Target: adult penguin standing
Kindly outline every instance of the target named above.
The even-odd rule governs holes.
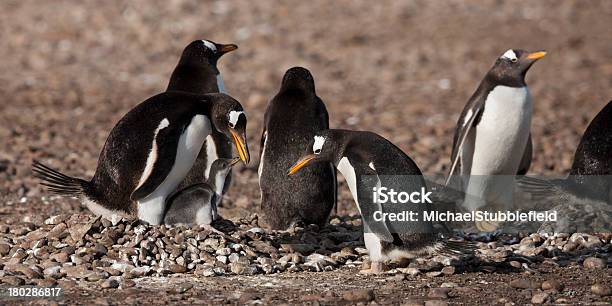
[[[462,187],[467,194],[463,206],[472,211],[486,207],[499,210],[507,209],[513,204],[514,177],[517,173],[524,174],[530,163],[531,157],[531,140],[530,131],[533,106],[531,96],[525,81],[525,75],[534,62],[545,56],[546,52],[531,52],[515,49],[510,49],[500,56],[485,76],[476,91],[469,100],[459,118],[454,136],[450,170],[447,180],[447,185],[457,169],[465,181]],[[497,228],[497,224],[486,221],[476,223],[479,230],[491,231]]]
[[[194,164],[206,137],[211,133],[213,129],[234,140],[238,152],[242,161],[246,164],[250,160],[246,139],[246,117],[239,102],[225,94],[199,95],[181,92],[166,92],[152,97],[133,108],[117,123],[110,133],[101,152],[95,174],[90,181],[68,176],[35,161],[33,165],[34,174],[44,181],[42,185],[47,186],[50,191],[66,196],[78,197],[94,213],[111,219],[117,216],[135,216],[151,224],[160,224],[163,220],[167,199],[185,177]]]
[[[285,175],[287,167],[301,156],[303,149],[318,132],[329,128],[328,113],[322,100],[316,95],[314,79],[307,69],[300,67],[293,67],[285,73],[278,94],[269,102],[265,115],[261,143],[261,159],[258,172],[261,195],[261,207],[264,219],[272,229],[285,229],[297,222],[322,225],[327,221],[336,201],[336,187],[335,168],[329,163],[321,163],[291,177]]]
[[[171,76],[168,86],[166,91],[180,91],[201,94],[222,92],[226,93],[223,79],[217,65],[219,59],[225,54],[239,48],[234,44],[221,44],[208,40],[197,40],[190,43],[184,50],[178,63]],[[222,134],[214,130],[206,139],[194,165],[178,188],[179,190],[191,185],[206,182],[209,176],[212,163],[219,158],[232,159],[231,141]],[[216,186],[215,193],[223,195],[227,190],[231,182],[231,168],[223,183]],[[221,205],[222,197],[216,197],[217,206]]]

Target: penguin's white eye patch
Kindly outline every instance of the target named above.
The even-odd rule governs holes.
[[[321,136],[314,136],[314,139],[315,141],[313,145],[313,152],[316,154],[320,154],[321,152],[322,146],[324,145],[325,141],[325,137]]]
[[[213,51],[213,52],[217,52],[217,48],[216,47],[214,44],[207,40],[202,40],[202,41],[206,47]]]
[[[516,62],[518,59],[515,53],[512,49],[509,49],[503,54],[501,58],[504,58],[509,60],[513,62]]]
[[[232,128],[234,128],[238,121],[240,115],[244,113],[243,111],[231,111],[229,114],[229,126]]]

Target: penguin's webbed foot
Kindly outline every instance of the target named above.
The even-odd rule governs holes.
[[[360,270],[359,274],[379,274],[388,271],[388,267],[381,261],[373,261],[371,264],[369,269],[364,269]]]

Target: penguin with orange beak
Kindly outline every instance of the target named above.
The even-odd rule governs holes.
[[[364,228],[364,239],[372,264],[370,268],[361,273],[379,273],[384,271],[384,261],[388,259],[401,259],[436,253],[454,254],[458,255],[470,250],[470,245],[462,242],[450,241],[443,234],[436,231],[433,222],[420,218],[416,220],[395,222],[389,219],[381,219],[385,213],[391,213],[409,209],[420,216],[425,211],[434,209],[430,203],[411,203],[407,205],[392,203],[388,204],[382,203],[375,198],[372,191],[378,188],[384,187],[400,192],[427,191],[427,186],[420,170],[413,160],[388,140],[372,132],[331,129],[316,133],[307,148],[307,152],[289,169],[288,174],[293,175],[305,167],[316,164],[332,163],[344,177],[363,220]]]
[[[220,93],[201,95],[182,92],[165,92],[152,97],[133,108],[112,129],[102,149],[94,176],[89,180],[71,177],[35,161],[33,165],[34,175],[43,180],[42,184],[52,192],[69,197],[78,197],[93,213],[112,219],[118,216],[134,216],[151,224],[162,224],[167,200],[192,168],[206,138],[214,129],[228,138],[233,138],[241,159],[246,165],[250,158],[246,140],[246,128],[247,120],[241,104],[230,96]]]
[[[237,44],[222,44],[207,40],[195,40],[185,47],[178,63],[171,76],[168,86],[166,91],[180,91],[200,94],[213,93],[226,93],[224,82],[217,65],[222,56],[237,49]],[[178,188],[181,189],[191,185],[205,183],[209,177],[211,167],[213,162],[219,158],[232,159],[232,138],[229,139],[213,128],[212,133],[208,136],[202,148],[194,165]],[[231,181],[231,169],[227,173],[223,183],[215,186],[217,194],[223,195],[227,190]],[[221,205],[222,196],[216,197],[217,205]]]
[[[513,204],[514,175],[525,174],[530,164],[532,151],[531,138],[532,98],[525,81],[526,73],[535,62],[547,54],[543,51],[533,52],[517,49],[510,49],[503,53],[487,73],[474,94],[468,101],[459,118],[454,136],[450,170],[447,180],[447,186],[456,173],[461,174],[461,188],[467,195],[463,205],[467,210],[508,210]],[[498,224],[483,221],[475,225],[482,231],[494,231]]]

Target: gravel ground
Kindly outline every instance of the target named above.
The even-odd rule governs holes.
[[[496,57],[508,48],[547,49],[548,55],[532,67],[527,79],[534,99],[533,137],[535,155],[530,174],[564,175],[571,164],[572,154],[587,123],[612,98],[612,44],[610,40],[611,1],[381,1],[310,1],[273,2],[121,1],[1,1],[0,6],[0,195],[0,263],[3,283],[56,283],[67,289],[67,295],[57,302],[98,303],[183,301],[217,303],[226,299],[237,304],[259,299],[265,303],[309,301],[324,304],[349,304],[372,301],[381,304],[432,301],[440,303],[550,303],[610,303],[610,236],[526,237],[467,237],[481,241],[480,249],[507,255],[495,261],[490,258],[471,259],[445,266],[421,267],[419,262],[388,275],[363,276],[356,273],[366,259],[357,251],[362,248],[354,205],[346,186],[341,181],[338,223],[322,229],[297,229],[299,235],[265,232],[248,234],[250,229],[266,226],[253,223],[259,196],[256,173],[258,145],[265,105],[278,88],[284,70],[302,64],[314,73],[318,93],[328,107],[331,127],[372,130],[390,139],[411,156],[427,175],[447,172],[455,122],[464,104]],[[248,135],[254,162],[249,167],[237,166],[230,194],[220,214],[232,220],[224,223],[227,235],[254,249],[251,255],[233,249],[227,256],[216,253],[230,244],[198,250],[205,240],[195,239],[198,256],[163,266],[158,246],[142,246],[137,233],[126,231],[101,242],[107,233],[138,226],[127,221],[114,225],[91,219],[75,200],[50,198],[31,176],[30,163],[34,157],[72,175],[92,176],[98,155],[111,128],[132,106],[163,90],[183,48],[190,40],[203,38],[238,44],[240,49],[222,58],[220,65],[228,92],[245,106],[249,120]],[[241,267],[250,275],[236,275],[228,263],[217,276],[217,256],[226,256],[229,264],[232,253],[250,260]],[[151,239],[172,239],[167,245],[179,245],[176,235],[202,231],[180,228]],[[140,271],[113,272],[111,260],[128,261]],[[66,252],[67,260],[54,277],[43,273],[65,258],[48,259],[53,254]],[[316,249],[299,250],[283,248],[281,244],[304,244]],[[262,241],[277,251],[277,258],[270,249],[257,250],[252,241]],[[306,258],[316,252],[335,261],[314,257],[309,268]],[[162,230],[143,226],[143,237]],[[57,238],[43,237],[59,225]],[[209,263],[216,276],[204,277]],[[348,234],[334,241],[329,233],[344,233]],[[561,284],[543,285],[544,280],[556,280]],[[282,273],[284,255],[291,257]],[[62,221],[44,223],[52,215]],[[344,252],[350,262],[333,254]]]

